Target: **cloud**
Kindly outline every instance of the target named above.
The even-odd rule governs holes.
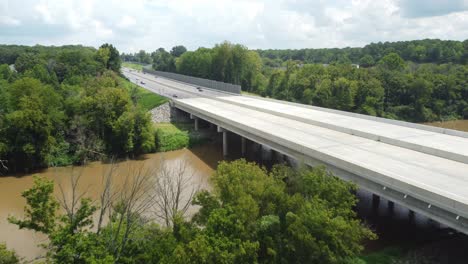
[[[468,1],[464,0],[400,0],[399,3],[400,11],[404,17],[412,18],[427,17],[440,16],[449,14],[457,12],[462,12],[468,10]]]
[[[8,16],[0,16],[0,25],[9,26],[17,26],[21,24],[21,21],[12,17]]]
[[[133,17],[126,15],[124,16],[123,16],[121,20],[117,25],[117,27],[122,28],[128,28],[136,25],[137,24],[136,20]]]
[[[3,0],[0,4],[0,38],[2,42],[33,45],[37,43],[47,45],[78,44],[98,46],[105,42],[113,43],[119,49],[126,52],[134,52],[142,49],[153,51],[160,47],[168,49],[175,45],[181,44],[193,50],[201,46],[208,47],[225,40],[246,45],[250,48],[310,48],[362,46],[371,42],[405,40],[427,38],[456,39],[461,40],[468,38],[468,21],[467,0],[446,1],[442,0],[332,0],[174,0],[170,1],[154,0],[111,1],[107,0]]]

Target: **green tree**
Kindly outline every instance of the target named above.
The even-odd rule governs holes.
[[[373,57],[371,55],[367,54],[361,58],[359,62],[360,64],[360,66],[365,67],[369,67],[374,66],[375,62]]]
[[[57,220],[56,215],[58,207],[58,203],[53,196],[54,184],[52,180],[48,180],[40,177],[34,176],[34,184],[32,188],[27,190],[22,193],[22,197],[26,199],[27,206],[25,208],[25,215],[23,221],[13,216],[8,217],[9,222],[18,225],[20,229],[24,228],[29,229],[46,234],[51,234],[56,227]]]
[[[214,193],[201,192],[193,203],[201,205],[201,209],[194,219],[196,223],[203,226],[201,234],[188,244],[197,249],[195,254],[193,249],[185,249],[183,254],[198,261],[188,263],[212,263],[216,261],[224,263],[240,262],[281,263],[342,263],[355,257],[363,248],[361,243],[363,239],[374,238],[373,234],[360,224],[352,208],[356,203],[356,199],[350,192],[355,189],[354,185],[346,183],[331,175],[322,168],[298,171],[282,166],[275,167],[270,174],[266,170],[244,160],[220,163],[213,177]],[[214,252],[218,256],[225,256],[226,259],[214,258]],[[240,250],[244,255],[238,255]]]
[[[333,107],[337,109],[349,111],[353,109],[354,105],[354,99],[357,89],[357,85],[355,81],[350,81],[342,77],[333,82],[332,89],[332,103]]]
[[[106,64],[105,65],[106,68],[112,70],[116,72],[119,72],[121,67],[121,60],[119,52],[115,47],[111,44],[106,43],[106,44],[101,45],[99,49],[102,49],[102,55],[100,55],[101,58],[104,63],[106,58],[108,53],[108,59]],[[108,52],[105,50],[108,49]]]
[[[320,81],[317,86],[314,92],[313,97],[313,101],[316,105],[324,107],[332,107],[332,101],[331,103],[332,93],[332,81],[329,79],[325,79],[321,81]]]
[[[10,68],[9,65],[5,64],[0,64],[0,79],[1,79],[9,81],[12,77],[13,73]]]
[[[400,71],[404,69],[405,65],[405,63],[403,59],[396,53],[389,53],[389,54],[385,56],[379,61],[379,65],[385,69],[393,71]]]
[[[160,71],[173,72],[174,72],[176,68],[175,64],[175,60],[173,56],[163,48],[159,48],[159,49],[152,53],[151,55],[153,62],[153,69]]]
[[[27,70],[31,69],[36,65],[41,63],[41,61],[37,55],[32,53],[23,53],[16,59],[15,64],[15,68],[19,73],[23,73]]]
[[[179,45],[172,47],[172,48],[170,52],[171,55],[175,57],[179,57],[184,54],[184,53],[188,51],[187,50],[185,46],[181,45]]]
[[[16,264],[20,263],[20,259],[19,258],[14,251],[8,250],[5,244],[4,243],[0,243],[0,264]]]

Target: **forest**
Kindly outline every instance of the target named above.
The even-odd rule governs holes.
[[[104,44],[98,49],[80,46],[45,47],[41,46],[0,46],[0,81],[0,157],[3,172],[27,171],[43,167],[85,163],[90,160],[101,159],[105,157],[116,157],[136,155],[154,150],[154,136],[149,116],[138,102],[141,97],[138,90],[121,77],[119,72],[121,63],[120,55],[116,48],[108,44]]]
[[[151,53],[147,53],[143,50],[135,54],[123,54],[122,59],[147,64],[151,62],[153,69],[173,72],[242,85],[243,91],[273,98],[370,115],[413,122],[443,121],[468,118],[468,41],[447,41],[426,39],[412,41],[373,43],[360,48],[283,50],[250,50],[244,46],[227,42],[220,43],[211,48],[200,48],[194,51],[188,51],[182,46],[176,46],[169,52],[161,48]]]

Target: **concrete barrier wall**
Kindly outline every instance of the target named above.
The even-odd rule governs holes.
[[[233,84],[216,81],[200,78],[184,75],[168,72],[164,72],[147,69],[143,67],[143,72],[152,74],[166,78],[171,79],[190,84],[194,85],[213,89],[225,92],[237,94],[241,94],[241,86]]]

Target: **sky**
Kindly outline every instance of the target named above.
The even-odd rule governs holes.
[[[431,38],[463,40],[468,38],[468,0],[172,0],[168,1],[150,0],[129,0],[121,1],[99,0],[0,0],[0,44],[49,45],[79,44],[97,47],[106,42],[114,45],[122,52],[136,52],[141,49],[153,51],[160,47],[168,49],[176,45],[185,45],[190,51],[200,47],[210,47],[225,40],[242,44],[252,49],[287,49],[310,48],[359,47],[374,42],[395,41]]]

